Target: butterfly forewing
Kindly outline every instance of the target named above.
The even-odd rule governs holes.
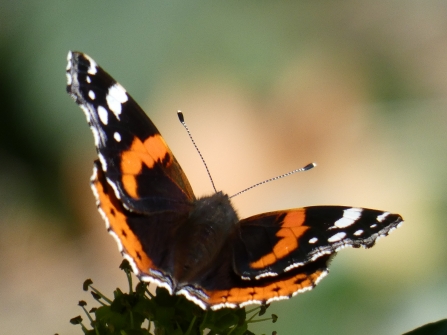
[[[399,215],[386,212],[368,209],[338,206],[314,206],[310,207],[273,212],[254,216],[240,221],[238,227],[238,236],[234,244],[234,261],[236,270],[241,276],[253,279],[269,276],[276,276],[289,270],[309,263],[325,255],[331,255],[340,249],[346,247],[371,247],[379,237],[385,236],[403,221]]]
[[[144,112],[120,84],[109,75],[88,56],[77,52],[71,52],[68,58],[67,75],[68,81],[67,90],[84,111],[93,133],[101,166],[108,181],[114,189],[118,198],[122,199],[126,207],[137,212],[147,212],[167,210],[187,210],[194,197],[192,189],[183,171],[157,129]]]

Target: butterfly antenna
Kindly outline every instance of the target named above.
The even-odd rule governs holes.
[[[245,192],[263,184],[286,177],[298,172],[301,172],[309,170],[315,167],[317,163],[311,163],[303,167],[289,172],[272,178],[263,181],[253,185],[229,197],[231,198],[235,197]]]
[[[207,165],[199,149],[194,140],[184,119],[183,113],[179,110],[178,111],[178,117],[180,121],[184,127],[187,132],[188,135],[193,144],[201,159],[205,167],[212,185],[215,192],[217,193],[217,191],[211,175]]]

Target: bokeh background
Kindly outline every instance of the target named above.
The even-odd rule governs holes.
[[[343,250],[332,263],[330,274],[315,290],[272,305],[270,311],[279,315],[278,324],[257,324],[250,329],[257,332],[287,334],[399,334],[422,324],[447,317],[447,58],[447,3],[443,1],[244,1],[206,2],[164,1],[12,1],[0,0],[0,330],[5,334],[81,334],[81,328],[69,324],[69,319],[82,313],[76,302],[82,299],[93,302],[81,288],[84,279],[92,278],[97,288],[109,295],[118,286],[126,287],[124,276],[118,268],[121,259],[114,241],[106,233],[88,185],[95,153],[92,136],[81,111],[65,92],[65,68],[68,49],[88,53],[132,94],[159,128],[187,174],[197,196],[213,192],[203,166],[175,113],[181,109],[205,158],[218,188],[231,194],[260,181],[315,161],[319,167],[260,187],[233,199],[241,217],[272,210],[320,204],[337,204],[375,208],[403,214],[406,224],[370,250]]]

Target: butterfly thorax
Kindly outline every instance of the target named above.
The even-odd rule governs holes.
[[[196,201],[186,223],[179,228],[176,235],[174,258],[174,278],[178,279],[178,284],[185,283],[193,283],[205,274],[207,269],[216,267],[215,260],[221,252],[228,252],[228,250],[222,250],[227,237],[235,231],[236,224],[239,220],[235,211],[231,204],[229,197],[221,192],[218,192],[213,195],[201,198]]]

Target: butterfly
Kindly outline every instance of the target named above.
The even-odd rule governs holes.
[[[106,223],[107,230],[115,239],[124,258],[130,262],[133,270],[141,280],[154,283],[165,288],[172,294],[182,295],[204,309],[235,308],[255,303],[262,304],[287,298],[314,288],[327,273],[330,259],[343,247],[372,247],[379,237],[386,236],[403,222],[401,215],[378,210],[345,206],[315,206],[268,212],[243,219],[239,218],[228,195],[220,191],[197,199],[185,174],[155,125],[124,88],[87,55],[79,52],[69,52],[66,71],[67,91],[84,112],[93,135],[98,157],[95,162],[91,184],[99,211]]]

